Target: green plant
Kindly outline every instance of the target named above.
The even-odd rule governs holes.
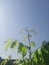
[[[11,49],[16,49],[14,48],[18,46],[18,53],[21,53],[22,55],[23,62],[20,62],[24,65],[26,65],[25,62],[25,57],[28,51],[29,53],[29,59],[28,64],[30,65],[34,64],[32,62],[32,50],[31,50],[34,46],[35,48],[35,42],[33,41],[31,41],[32,36],[31,32],[34,32],[36,34],[35,30],[33,29],[28,30],[26,27],[26,30],[23,30],[27,32],[25,33],[27,33],[23,39],[23,42],[20,42],[16,40],[10,39],[12,40],[8,40],[6,45],[5,50],[8,50],[9,46]],[[24,44],[27,39],[28,41],[28,45],[26,45]],[[22,31],[21,32],[22,34]]]
[[[37,49],[34,54],[33,57],[33,64],[36,65],[40,65],[38,64],[43,65],[48,65],[49,63],[49,42],[44,41],[42,44],[41,48]]]

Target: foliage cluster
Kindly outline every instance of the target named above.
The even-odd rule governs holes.
[[[7,59],[3,60],[1,64],[0,65],[48,65],[49,63],[49,42],[44,41],[42,44],[42,46],[35,51],[33,55],[33,53],[32,48],[35,47],[35,42],[31,40],[32,34],[31,36],[31,32],[34,32],[36,34],[35,30],[33,29],[28,30],[27,27],[25,31],[27,32],[27,35],[24,37],[23,42],[18,42],[20,41],[11,39],[6,42],[7,43],[5,48],[6,52],[10,46],[11,49],[15,49],[18,45],[18,49],[17,49],[19,54],[20,52],[22,56],[22,58],[17,60],[13,62],[12,63],[11,59]],[[24,40],[25,41],[28,40],[28,45],[23,44]],[[27,52],[29,54],[29,58],[26,58]],[[22,31],[21,32],[22,34]]]

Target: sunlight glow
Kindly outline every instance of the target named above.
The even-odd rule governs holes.
[[[6,16],[5,11],[5,7],[3,3],[0,3],[0,38],[1,36],[4,32],[5,30],[5,14]]]

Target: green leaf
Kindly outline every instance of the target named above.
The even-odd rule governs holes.
[[[30,29],[30,32],[34,32],[36,35],[36,31],[34,29]]]
[[[27,50],[25,46],[22,47],[22,52],[23,56],[25,56],[27,52]]]
[[[27,48],[25,47],[26,46],[21,43],[19,43],[18,51],[20,54],[21,52],[23,56],[25,56],[27,52]]]
[[[32,48],[35,47],[35,43],[36,42],[32,41],[31,40],[30,45]]]
[[[2,65],[7,65],[5,64],[9,61],[6,59],[4,59],[1,64]]]
[[[17,46],[19,42],[16,40],[12,42],[11,47],[13,49]]]
[[[28,35],[26,35],[23,40],[24,41],[26,41],[28,39]]]
[[[13,41],[13,39],[9,39],[11,40],[8,40],[6,44],[5,48],[6,52],[12,43]]]
[[[27,49],[28,51],[30,48],[30,47],[25,45],[25,46]]]
[[[24,41],[25,41],[29,38],[27,37],[31,38],[33,36],[31,35],[26,35],[23,40]]]
[[[38,60],[36,54],[36,52],[33,57],[34,63],[35,61],[37,65]]]
[[[23,44],[21,43],[20,42],[18,48],[18,52],[19,54],[22,50]]]

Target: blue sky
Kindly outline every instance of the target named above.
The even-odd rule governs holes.
[[[4,45],[2,45],[4,41],[9,39],[12,38],[16,39],[20,41],[22,41],[23,35],[20,35],[19,31],[22,29],[26,28],[26,26],[30,29],[31,28],[35,29],[37,33],[35,36],[34,34],[32,39],[36,42],[36,48],[40,47],[43,40],[47,40],[48,42],[49,38],[49,0],[0,0],[0,56],[3,58],[7,57],[8,55],[12,55],[14,59],[15,58],[19,58],[18,57],[16,49],[13,53],[11,50],[8,50],[8,52],[5,52],[4,47]]]

